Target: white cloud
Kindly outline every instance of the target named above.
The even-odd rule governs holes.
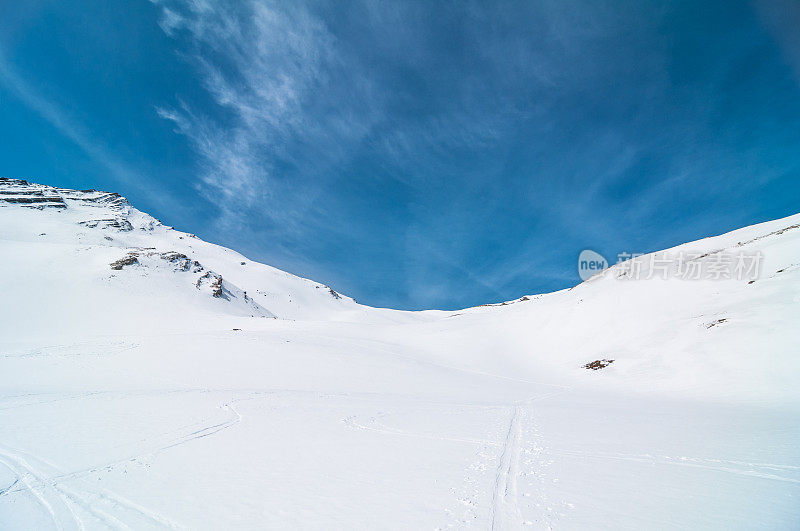
[[[336,158],[339,147],[359,138],[369,130],[372,119],[368,113],[352,113],[344,100],[340,108],[325,106],[329,78],[348,66],[335,50],[334,39],[323,23],[301,6],[289,4],[279,5],[253,0],[232,5],[195,0],[179,1],[161,2],[162,14],[160,24],[166,33],[188,45],[190,57],[198,69],[202,83],[219,108],[201,110],[181,104],[173,108],[158,107],[158,115],[176,123],[177,130],[188,138],[202,158],[205,167],[199,188],[207,195],[227,200],[219,202],[226,223],[234,223],[250,207],[268,198],[281,203],[285,208],[267,209],[275,220],[291,223],[310,206],[318,190],[296,190],[281,184],[276,172],[276,161],[292,156],[286,150],[291,141],[315,147],[320,159],[315,163],[323,168],[327,157]],[[358,83],[358,72],[352,72],[353,79]],[[288,194],[292,200],[279,201]]]

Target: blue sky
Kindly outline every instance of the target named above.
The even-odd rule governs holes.
[[[0,5],[0,174],[66,187],[112,189],[164,222],[242,252],[255,259],[328,284],[366,304],[403,308],[456,308],[568,287],[578,282],[577,254],[590,247],[613,259],[620,252],[648,252],[800,211],[800,20],[800,4],[792,0],[657,1],[535,0],[520,2],[295,2],[178,0],[99,2],[28,0]]]

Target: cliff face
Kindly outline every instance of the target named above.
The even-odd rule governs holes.
[[[130,205],[123,197],[116,193],[102,192],[95,190],[75,190],[58,188],[29,182],[22,179],[0,178],[0,203],[15,204],[31,208],[41,209],[48,208],[67,208],[67,200],[77,202],[121,212]]]

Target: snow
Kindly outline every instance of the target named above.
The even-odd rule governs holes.
[[[455,312],[406,312],[366,307],[315,282],[296,277],[164,225],[115,196],[0,180],[0,273],[4,298],[0,311],[0,529],[227,529],[286,528],[489,529],[796,528],[800,519],[800,377],[798,306],[800,299],[800,214],[668,250],[763,253],[762,268],[756,280],[619,280],[619,264],[569,290]],[[61,197],[67,208],[2,201],[3,197]],[[209,281],[197,282],[209,272],[222,277],[222,297],[216,297]],[[615,361],[600,370],[586,370],[583,365],[603,358]],[[115,271],[110,264],[133,253],[138,260]]]

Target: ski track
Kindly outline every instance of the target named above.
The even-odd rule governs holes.
[[[389,435],[478,445],[482,448],[491,447],[501,449],[494,479],[490,509],[491,529],[515,529],[521,525],[522,517],[518,502],[518,489],[517,480],[520,473],[520,450],[522,443],[522,426],[523,404],[513,404],[507,432],[503,441],[449,437],[418,433],[392,428],[378,422],[372,417],[370,425],[356,421],[357,416],[346,417],[343,421],[350,428]],[[534,399],[522,400],[522,403],[529,402]],[[540,397],[544,398],[550,394]]]
[[[517,479],[519,472],[519,455],[522,436],[521,414],[521,405],[516,405],[513,409],[495,478],[491,509],[491,529],[513,529],[519,527],[522,519],[518,501]]]
[[[627,454],[561,450],[557,450],[553,453],[566,457],[619,460],[641,462],[656,465],[665,465],[698,468],[756,478],[791,483],[800,484],[800,479],[791,478],[757,470],[758,468],[788,472],[799,471],[800,467],[789,465],[726,460],[681,456],[676,457],[668,456],[659,456],[648,454]],[[733,467],[742,466],[750,467],[749,470]]]
[[[3,449],[0,449],[0,462],[16,476],[15,484],[21,482],[23,487],[16,490],[5,489],[3,496],[16,492],[28,492],[44,510],[56,529],[63,530],[65,523],[65,512],[69,512],[69,518],[79,529],[83,529],[82,523],[63,497],[55,488],[54,484],[47,481],[34,470],[26,461]]]
[[[16,480],[0,492],[0,497],[28,491],[48,514],[56,529],[85,529],[84,522],[75,511],[76,507],[91,515],[111,529],[137,529],[143,526],[176,529],[181,529],[185,527],[156,512],[150,510],[108,490],[89,485],[84,478],[105,469],[149,455],[154,455],[166,450],[218,433],[240,422],[242,417],[230,402],[221,406],[231,414],[230,418],[180,436],[145,452],[82,470],[64,473],[57,466],[27,452],[0,446],[0,462],[14,473]],[[250,397],[232,401],[251,400],[259,397]],[[39,467],[48,468],[50,473],[43,471]],[[40,463],[37,468],[30,463]],[[70,523],[66,523],[68,511]],[[23,487],[17,487],[21,481]]]
[[[182,527],[162,515],[146,509],[116,494],[75,477],[57,475],[57,466],[27,452],[0,447],[0,461],[13,470],[25,485],[24,489],[9,490],[8,494],[25,491],[31,492],[48,511],[57,529],[85,529],[85,523],[75,510],[80,509],[110,529],[137,529],[145,526],[152,527],[178,529]],[[71,523],[67,524],[63,509],[69,510]],[[50,497],[44,497],[45,492]]]
[[[82,520],[75,511],[77,507],[111,529],[136,528],[144,523],[153,526],[177,529],[184,528],[163,515],[147,509],[105,489],[87,485],[86,477],[107,469],[148,456],[216,434],[241,422],[242,416],[232,404],[242,401],[266,398],[274,393],[269,392],[231,400],[218,407],[229,412],[229,418],[197,429],[198,422],[177,430],[192,429],[186,433],[159,443],[158,439],[174,430],[140,440],[138,444],[151,443],[151,448],[139,453],[84,469],[65,473],[52,464],[27,452],[0,447],[0,461],[16,473],[17,479],[0,493],[0,497],[28,490],[47,511],[57,528],[85,528]],[[508,433],[504,443],[490,440],[448,437],[410,432],[388,427],[381,424],[371,426],[357,422],[355,415],[343,419],[348,427],[391,435],[466,443],[494,447],[503,446],[501,465],[496,478],[492,514],[493,529],[506,529],[512,520],[522,521],[517,503],[517,480],[522,432],[521,421],[522,404],[550,397],[563,391],[543,395],[514,404]],[[53,473],[48,474],[29,465],[31,461],[45,464]],[[84,398],[103,393],[91,393],[87,395],[62,397],[52,401]],[[66,517],[63,508],[68,510],[71,520],[69,524],[64,524]],[[25,472],[20,474],[19,468],[24,468]],[[504,508],[501,516],[498,507]],[[29,403],[14,407],[34,405]],[[188,390],[192,392],[209,390]]]
[[[511,407],[511,413],[504,441],[449,437],[413,432],[390,427],[371,419],[369,424],[356,421],[358,417],[354,415],[344,418],[343,422],[350,428],[396,436],[474,444],[484,448],[490,447],[501,448],[499,460],[494,477],[490,510],[491,529],[518,529],[525,525],[534,525],[533,522],[524,520],[519,498],[518,478],[526,473],[521,468],[521,455],[523,444],[523,422],[526,411],[535,402],[547,399],[569,392],[572,388],[565,386],[556,386],[557,390],[514,402],[505,408]],[[549,530],[551,527],[548,515],[544,515],[541,519]],[[448,404],[462,407],[473,406],[470,404]],[[498,408],[504,406],[490,406]],[[458,500],[463,504],[465,500]]]

